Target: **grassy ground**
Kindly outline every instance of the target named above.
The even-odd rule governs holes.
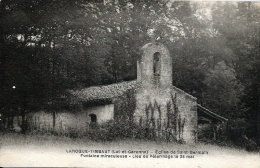
[[[123,167],[121,166],[127,167],[173,167],[184,166],[200,168],[207,167],[224,167],[231,168],[248,167],[253,168],[255,167],[260,168],[260,154],[256,152],[248,152],[244,150],[225,147],[226,148],[213,145],[207,145],[199,143],[195,145],[184,145],[172,143],[148,141],[142,140],[120,140],[109,142],[98,142],[92,141],[86,138],[82,138],[72,139],[67,137],[63,137],[47,135],[24,135],[16,133],[7,133],[3,134],[0,134],[0,166],[70,166],[103,167]],[[82,157],[77,153],[67,153],[67,151],[71,149],[98,150],[98,149],[111,150],[109,151],[116,150],[149,150],[149,154],[155,154],[156,150],[171,151],[189,151],[201,151],[208,152],[208,154],[197,154],[193,155],[193,158],[182,158],[174,159],[160,158],[161,159],[153,158],[142,158],[137,159],[133,158],[134,155],[128,154],[133,157],[126,159],[104,158],[90,158]]]

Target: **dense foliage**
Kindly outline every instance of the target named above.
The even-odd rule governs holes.
[[[257,118],[259,87],[258,81],[260,37],[260,11],[259,2],[220,2],[216,3],[200,2],[161,1],[157,2],[149,0],[98,1],[86,0],[65,1],[59,0],[0,0],[0,7],[0,101],[0,112],[4,115],[10,115],[20,112],[25,112],[45,107],[63,94],[66,89],[113,83],[136,78],[136,60],[140,55],[139,50],[141,46],[150,41],[160,41],[169,48],[173,61],[173,84],[198,98],[199,102],[215,112],[233,120],[243,118],[248,124],[247,135],[254,139],[257,131]]]

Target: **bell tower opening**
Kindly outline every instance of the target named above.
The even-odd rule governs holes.
[[[154,81],[155,85],[158,85],[159,83],[161,72],[160,67],[161,69],[161,54],[159,52],[155,52],[157,53],[154,53],[153,58],[153,69]]]
[[[160,43],[148,43],[141,48],[142,55],[141,55],[140,59],[137,60],[137,81],[144,87],[156,89],[157,88],[167,88],[171,87],[172,81],[172,60],[168,50],[165,46]]]

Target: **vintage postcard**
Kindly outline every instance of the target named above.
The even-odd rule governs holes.
[[[224,168],[260,168],[260,160],[259,66],[260,44],[260,1],[185,1],[163,0],[75,0],[71,1],[59,0],[0,0],[0,167],[157,167]]]

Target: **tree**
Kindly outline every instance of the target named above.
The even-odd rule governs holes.
[[[243,94],[240,97],[241,103],[242,105],[238,111],[240,112],[238,116],[245,117],[250,124],[249,128],[247,128],[247,135],[253,138],[256,138],[257,127],[257,115],[259,99],[258,82],[258,73],[259,69],[257,65],[259,61],[259,37],[259,20],[260,18],[259,7],[257,3],[249,2],[239,2],[237,3],[230,3],[220,4],[214,11],[214,26],[218,31],[220,35],[225,39],[225,45],[232,51],[232,55],[231,65],[234,69],[236,73],[236,77],[241,83],[245,89]]]

